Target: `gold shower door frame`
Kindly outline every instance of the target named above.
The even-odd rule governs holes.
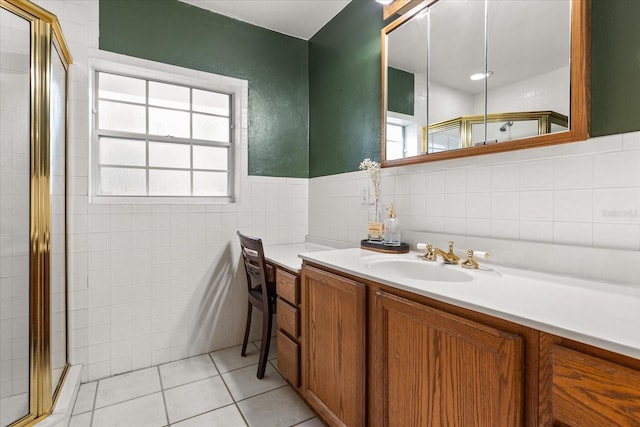
[[[66,72],[65,80],[65,165],[68,139],[68,102],[69,86],[68,67],[73,62],[56,16],[27,0],[0,0],[0,7],[9,11],[31,22],[31,49],[30,56],[31,103],[30,192],[30,238],[29,261],[30,276],[29,317],[29,343],[30,367],[29,414],[13,423],[11,427],[31,426],[50,414],[64,382],[69,368],[68,355],[68,333],[66,337],[66,347],[67,360],[60,379],[54,391],[51,381],[52,376],[50,336],[50,265],[51,244],[50,149],[50,93],[52,57],[55,52],[52,46],[57,50]],[[65,216],[65,241],[66,239],[66,214]],[[68,313],[67,318],[64,324],[68,325]],[[67,290],[65,277],[65,295]],[[67,307],[68,298],[65,297]]]

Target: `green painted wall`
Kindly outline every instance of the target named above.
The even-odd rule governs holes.
[[[391,67],[387,67],[387,110],[395,112],[410,115],[414,115],[414,109],[415,105],[414,98],[415,88],[414,79],[414,74],[398,69]]]
[[[366,157],[380,160],[380,59],[380,33],[382,26],[382,7],[372,0],[354,0],[309,41],[309,91],[310,103],[309,112],[310,122],[309,145],[310,154],[309,171],[311,177],[327,175],[357,170],[360,162]]]
[[[100,23],[100,49],[165,63],[249,80],[249,174],[288,177],[307,177],[309,164],[308,141],[308,108],[309,104],[308,81],[308,42],[222,16],[173,0],[99,0]]]
[[[100,49],[249,80],[249,173],[253,175],[312,177],[355,171],[364,157],[380,160],[380,31],[383,27],[381,6],[371,0],[354,0],[308,42],[279,34],[202,10],[173,0],[100,0]],[[640,130],[640,25],[640,0],[593,0],[592,41],[592,79],[591,134],[595,136]]]
[[[640,130],[640,0],[592,0],[592,90],[591,135],[598,136]]]

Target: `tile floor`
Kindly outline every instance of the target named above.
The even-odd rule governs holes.
[[[272,342],[265,377],[261,380],[256,379],[259,343],[250,343],[246,357],[240,357],[240,346],[111,377],[81,385],[74,407],[69,427],[161,427],[165,426],[186,427],[215,426],[233,427],[237,426],[284,427],[319,427],[324,425],[289,386],[276,369],[276,339]]]

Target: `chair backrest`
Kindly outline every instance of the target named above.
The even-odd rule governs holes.
[[[249,291],[259,287],[264,297],[268,296],[270,291],[267,285],[267,271],[262,242],[260,238],[246,236],[237,231],[240,241],[241,249],[247,280]]]

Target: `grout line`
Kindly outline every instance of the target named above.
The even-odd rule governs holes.
[[[235,406],[235,403],[230,403],[232,404],[227,404],[205,412],[193,415],[175,422],[175,423],[168,425],[174,425],[194,418],[199,417],[206,414],[211,413],[224,408],[232,406]]]
[[[101,380],[97,380],[96,383],[96,387],[94,393],[92,404],[92,411],[95,411],[96,407],[97,399],[97,395],[100,385]]]
[[[165,415],[167,422],[167,427],[171,424],[169,419],[167,403],[166,402],[165,392],[162,380],[162,377],[160,373],[160,368],[158,364],[157,369],[157,371],[159,379],[161,390],[162,397],[165,411]]]
[[[96,381],[96,387],[94,392],[90,421],[89,426],[91,427],[93,424],[94,419],[95,409],[97,398],[98,388],[100,384],[100,380]]]
[[[162,389],[156,391],[144,394],[139,395],[125,400],[112,403],[95,409],[96,410],[100,410],[106,408],[107,408],[136,400],[140,398],[146,397],[162,392]]]
[[[219,375],[224,385],[232,400],[233,404],[243,420],[245,424],[245,425],[249,426],[249,424],[244,414],[239,407],[235,398],[231,392],[221,372]],[[211,353],[209,353],[210,359],[211,357],[212,362],[218,371],[219,372],[218,368],[215,362]]]
[[[236,401],[224,379],[213,357],[213,353],[239,346],[233,346],[227,348],[185,358],[156,365],[145,367],[95,380],[96,386],[93,395],[92,405],[90,410],[74,415],[81,415],[91,412],[90,426],[93,425],[94,416],[96,410],[113,406],[151,395],[157,393],[157,391],[137,396],[127,400],[106,405],[99,408],[96,407],[98,390],[103,380],[105,380],[155,367],[158,373],[162,396],[165,409],[165,414],[167,421],[167,426],[171,425],[169,421],[167,404],[166,404],[165,389],[160,372],[160,366],[204,355],[208,356],[213,364],[217,374],[206,377],[168,388],[166,390],[170,390],[185,385],[217,376],[221,378],[236,408],[247,425],[249,425],[244,415],[237,404],[238,402],[247,400],[260,395],[285,387],[289,387],[288,382],[282,386]],[[225,374],[234,372],[258,365],[255,363],[224,372]],[[277,359],[277,357],[267,360],[274,368],[277,375],[282,376],[273,361]],[[252,341],[251,344],[259,351],[256,341]],[[214,409],[209,412],[231,405],[227,405]]]
[[[289,427],[294,427],[302,425],[302,424],[312,420],[316,418],[317,416],[314,414],[313,416],[300,422],[295,424]]]
[[[222,376],[222,374],[218,368],[216,364],[214,359],[213,358],[212,353],[207,353],[207,354],[213,365],[215,370],[217,371],[219,376]]]
[[[267,394],[276,390],[278,390],[286,387],[290,387],[288,383],[285,383],[285,384],[266,391],[260,392],[254,395],[238,400],[237,402],[243,402],[252,398],[266,394]]]

